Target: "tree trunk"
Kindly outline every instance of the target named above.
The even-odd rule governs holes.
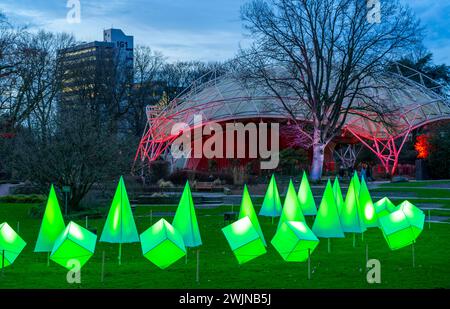
[[[318,181],[321,179],[322,175],[324,159],[324,152],[326,145],[320,139],[320,131],[316,130],[315,130],[314,134],[313,145],[313,156],[310,176],[312,181]]]

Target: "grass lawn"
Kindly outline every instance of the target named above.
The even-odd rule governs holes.
[[[415,181],[396,183],[386,183],[380,184],[380,187],[390,187],[394,186],[399,187],[413,187],[411,188],[418,187],[432,187],[438,185],[450,185],[450,180],[438,180],[434,181]]]
[[[28,244],[12,266],[5,268],[3,277],[0,273],[0,288],[443,288],[450,288],[450,269],[447,264],[450,259],[449,224],[433,224],[430,231],[426,223],[423,233],[419,237],[415,246],[416,258],[416,268],[412,268],[412,251],[410,247],[395,251],[390,251],[379,229],[372,229],[364,234],[364,243],[357,234],[357,248],[352,248],[352,235],[347,235],[346,239],[333,239],[331,243],[332,253],[327,253],[327,241],[323,239],[312,255],[311,266],[313,270],[312,280],[307,280],[307,263],[285,263],[270,243],[276,228],[276,223],[272,224],[270,218],[260,217],[260,223],[268,243],[268,253],[246,264],[239,266],[228,245],[221,231],[223,224],[223,212],[230,211],[230,206],[197,210],[197,214],[204,246],[200,247],[200,284],[195,283],[196,262],[194,249],[189,251],[187,265],[183,258],[165,270],[160,270],[142,256],[140,244],[128,244],[123,246],[123,264],[119,267],[117,261],[118,245],[114,244],[97,243],[95,254],[81,270],[81,285],[69,285],[66,280],[67,271],[52,261],[47,268],[46,254],[32,253],[40,226],[40,220],[30,218],[28,214],[31,204],[0,204],[0,222],[6,221],[15,229],[20,220],[20,234]],[[365,243],[369,243],[369,258],[381,260],[381,284],[370,285],[366,282],[365,267]],[[149,207],[137,207],[135,214],[137,226],[140,233],[150,226]],[[90,220],[90,227],[97,227],[100,235],[105,219]],[[106,254],[105,273],[105,282],[101,283],[101,263],[103,250]],[[176,207],[168,206],[150,208],[155,212],[174,212]],[[78,223],[84,226],[84,220],[79,220]],[[152,218],[154,222],[160,218]],[[169,221],[173,218],[166,217]]]

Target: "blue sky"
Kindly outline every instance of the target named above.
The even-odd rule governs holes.
[[[53,31],[62,31],[73,33],[78,39],[83,41],[102,40],[102,30],[110,27],[121,28],[125,33],[134,35],[136,44],[144,44],[162,52],[171,60],[223,60],[233,57],[240,45],[246,45],[248,41],[244,34],[240,19],[240,7],[246,0],[80,0],[81,6],[81,24],[68,24],[65,19],[69,8],[66,8],[67,0],[0,0],[0,8],[12,21],[27,25],[35,29],[41,28]],[[424,45],[435,54],[435,62],[440,63],[444,62],[450,65],[450,0],[403,0],[411,6],[427,28],[427,38]]]

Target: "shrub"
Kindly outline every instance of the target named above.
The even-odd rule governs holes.
[[[25,195],[19,194],[21,195],[9,195],[1,197],[0,198],[0,202],[5,203],[20,203],[29,204],[44,203],[47,199],[48,198],[44,195],[33,194],[29,195]]]

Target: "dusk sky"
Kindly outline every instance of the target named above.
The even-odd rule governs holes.
[[[0,0],[0,9],[12,22],[28,26],[33,29],[43,29],[53,31],[64,31],[74,34],[78,40],[87,41],[102,40],[102,30],[108,28],[121,28],[126,34],[133,35],[135,39],[135,44],[145,44],[156,50],[160,51],[172,61],[181,60],[201,60],[206,61],[225,60],[234,56],[240,44],[245,45],[249,40],[245,38],[240,17],[240,8],[247,0],[88,0],[81,0],[81,24],[68,24],[65,18],[69,9],[66,8],[67,0]],[[450,65],[450,0],[403,0],[411,6],[427,29],[427,37],[424,43],[426,47],[434,53],[434,59],[436,63],[444,62]]]

